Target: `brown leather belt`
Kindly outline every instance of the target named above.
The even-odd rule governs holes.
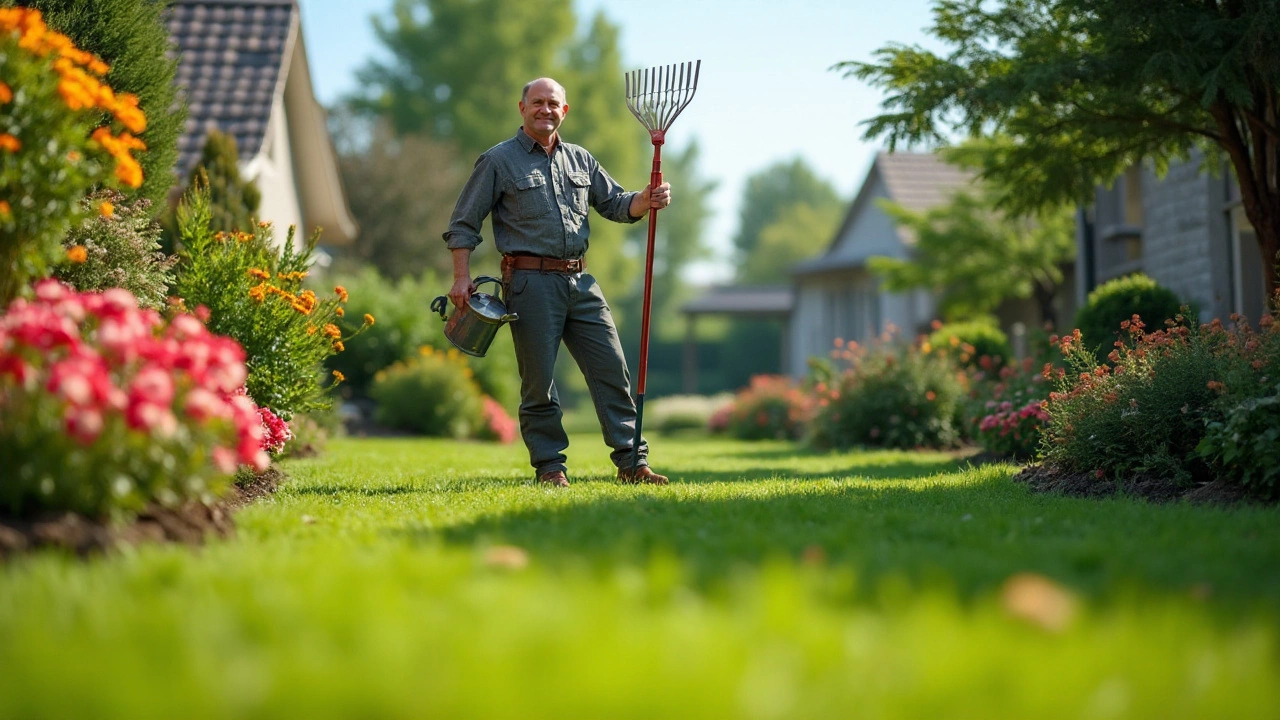
[[[502,259],[502,269],[505,276],[512,270],[527,270],[571,274],[583,272],[585,268],[585,260],[580,258],[576,259],[559,259],[539,256],[525,255],[504,255]]]

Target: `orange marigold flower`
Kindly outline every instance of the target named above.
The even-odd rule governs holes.
[[[12,91],[9,85],[0,80],[0,104],[4,104],[12,101],[13,97]]]
[[[306,329],[307,335],[313,335],[317,332],[317,328],[313,325],[309,324]]]
[[[375,318],[370,314],[366,313],[363,317],[364,323],[366,325],[371,326],[375,324]]]
[[[114,205],[108,201],[104,201],[99,206],[99,211],[102,217],[112,217],[114,214]]]
[[[307,315],[313,310],[300,300],[295,300],[290,304],[294,310],[302,314]]]
[[[348,293],[346,289],[342,286],[336,286],[334,289],[340,301],[344,303],[348,301]]]
[[[264,280],[269,280],[271,277],[270,273],[260,268],[250,268],[246,271],[250,276]]]
[[[345,314],[345,309],[339,306],[335,308],[335,313],[337,317],[343,317]]]
[[[336,352],[344,352],[345,348],[344,344],[340,341],[335,341],[333,345],[333,350]]]
[[[332,373],[335,379],[335,385],[342,382],[346,380],[345,375],[341,372],[337,370],[333,370]]]
[[[11,213],[11,208],[10,204],[6,201],[0,199],[0,216],[9,216]]]
[[[21,149],[22,145],[21,141],[16,136],[6,133],[0,133],[0,150],[4,150],[9,152],[14,153]]]
[[[74,245],[66,250],[66,256],[69,261],[77,264],[81,264],[87,261],[87,251],[85,247],[81,245]]]
[[[341,337],[341,330],[335,325],[331,323],[324,325],[323,330],[324,334],[328,337],[335,338]]]

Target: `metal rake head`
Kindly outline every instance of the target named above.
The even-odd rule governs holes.
[[[666,132],[674,121],[692,99],[696,92],[701,60],[687,62],[625,73],[626,97],[628,108],[650,133],[654,145],[662,144]]]

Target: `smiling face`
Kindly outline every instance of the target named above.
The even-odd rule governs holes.
[[[549,78],[541,78],[530,84],[519,104],[519,108],[523,119],[523,128],[527,134],[545,145],[551,142],[569,109],[563,87]]]

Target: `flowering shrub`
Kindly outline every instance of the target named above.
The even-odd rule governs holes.
[[[484,426],[483,396],[462,354],[456,350],[440,351],[425,345],[417,357],[405,362],[397,363],[377,374],[370,395],[378,404],[376,417],[378,422],[388,427],[430,436],[465,438],[478,436]]]
[[[263,431],[262,449],[271,454],[279,454],[284,448],[286,443],[293,439],[293,434],[288,424],[269,409],[264,407],[259,407],[258,411]]]
[[[987,358],[980,361],[980,370],[971,380],[970,401],[965,415],[972,437],[988,452],[1020,461],[1031,460],[1038,451],[1041,435],[1041,429],[1048,420],[1048,413],[1040,406],[1048,396],[1049,384],[1042,374],[1033,371],[1031,358],[994,370],[994,362]],[[988,378],[988,373],[995,373],[995,378]]]
[[[1041,448],[1045,463],[1069,472],[1091,474],[1098,479],[1123,480],[1137,474],[1148,474],[1184,483],[1208,476],[1208,467],[1193,453],[1205,431],[1205,423],[1219,416],[1213,384],[1220,382],[1235,352],[1238,336],[1225,330],[1219,321],[1199,328],[1180,325],[1181,315],[1164,329],[1149,333],[1137,315],[1121,324],[1129,339],[1116,340],[1107,364],[1098,364],[1092,351],[1084,346],[1079,329],[1059,343],[1068,369],[1046,370],[1057,378],[1057,391],[1051,392],[1045,408],[1050,417]]]
[[[322,297],[313,290],[301,288],[310,266],[317,236],[296,249],[292,227],[282,247],[276,248],[270,223],[261,223],[251,231],[213,233],[209,228],[210,209],[207,191],[198,188],[187,195],[178,213],[183,247],[175,281],[175,292],[188,307],[203,306],[208,309],[210,330],[236,339],[245,349],[249,374],[246,385],[251,398],[285,417],[327,405],[319,371],[323,360],[340,351],[354,332],[343,329],[347,291],[340,285]],[[373,316],[366,314],[358,331],[374,324]]]
[[[790,379],[784,376],[758,375],[751,378],[750,385],[737,393],[727,417],[726,429],[732,436],[746,440],[773,439],[795,439],[801,437],[812,410],[812,399]]]
[[[233,395],[246,376],[243,350],[231,339],[214,335],[193,315],[179,314],[167,323],[153,310],[139,310],[133,296],[121,289],[79,294],[52,279],[36,284],[34,300],[16,299],[0,319],[0,467],[6,468],[0,486],[0,507],[21,515],[46,510],[71,510],[95,516],[138,508],[151,500],[169,503],[219,492],[241,462],[264,470],[269,461],[262,449],[263,432],[257,409],[247,397]]]
[[[0,304],[9,301],[31,278],[40,277],[60,253],[59,240],[83,215],[80,201],[94,185],[117,183],[136,189],[142,182],[142,169],[131,153],[146,147],[135,135],[146,129],[146,120],[134,95],[114,93],[102,80],[110,68],[98,58],[75,47],[70,39],[47,28],[38,10],[19,8],[0,8],[0,292]]]
[[[480,430],[479,435],[482,439],[495,440],[504,444],[513,442],[518,436],[518,424],[507,412],[503,406],[493,398],[486,395],[483,399],[482,411],[484,423]]]
[[[1222,381],[1209,388],[1220,396],[1215,405],[1221,416],[1210,418],[1206,423],[1205,436],[1195,450],[1228,481],[1239,483],[1252,493],[1271,500],[1280,496],[1280,362],[1280,325],[1274,313],[1263,317],[1259,324],[1261,331],[1256,333],[1238,317],[1230,346],[1234,351]],[[1279,297],[1275,308],[1280,309]]]
[[[899,346],[891,344],[887,335],[870,347],[838,341],[832,354],[834,363],[815,365],[814,379],[818,408],[811,425],[810,439],[816,446],[843,448],[855,445],[873,445],[902,448],[955,446],[961,439],[959,403],[964,393],[965,376],[944,356],[921,345]]]
[[[141,307],[159,309],[165,308],[168,286],[172,280],[172,267],[177,259],[160,252],[160,227],[150,217],[150,201],[143,197],[129,202],[120,192],[103,189],[82,200],[83,209],[93,212],[93,217],[72,228],[62,243],[70,260],[55,267],[54,276],[81,291],[94,291],[117,287],[131,291]]]

